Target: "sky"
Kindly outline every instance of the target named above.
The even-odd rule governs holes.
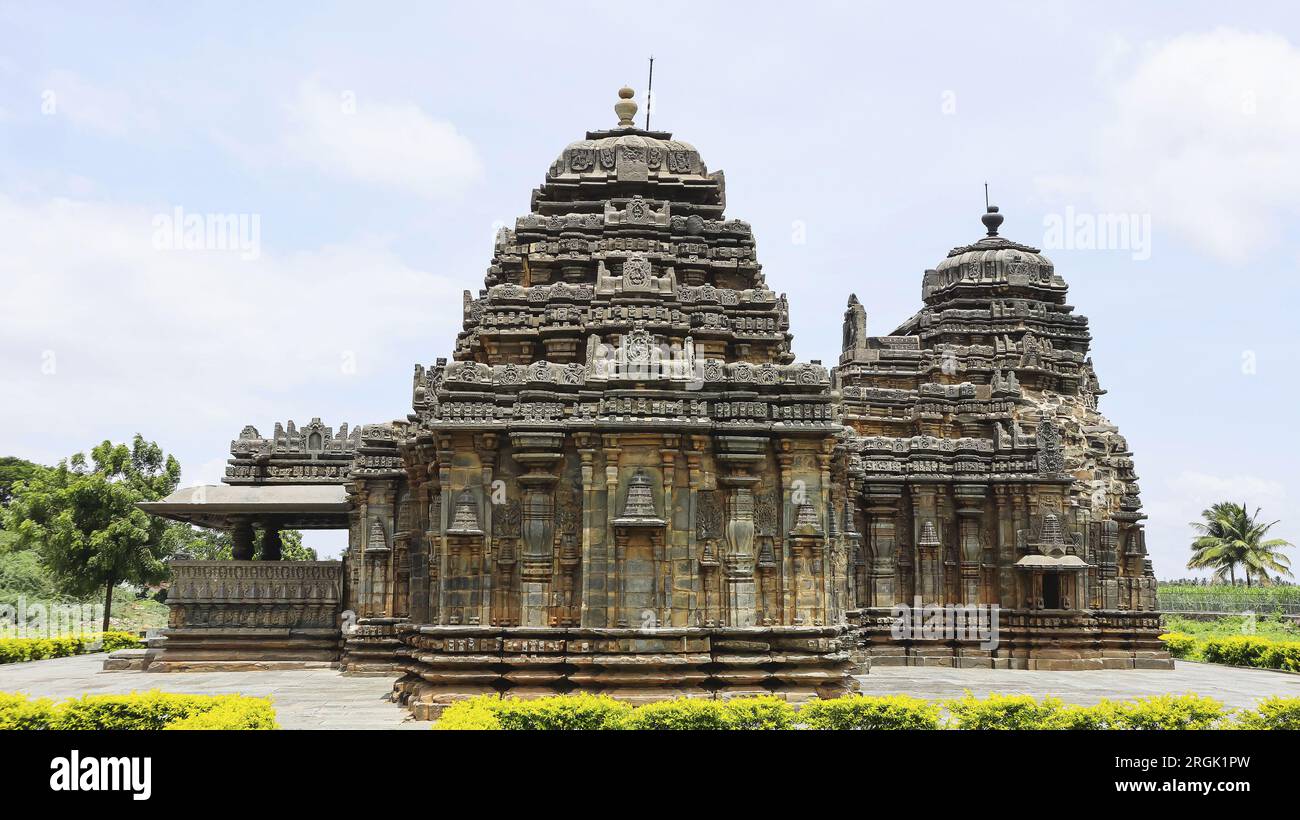
[[[655,55],[652,124],[696,145],[710,168],[727,172],[728,215],[752,223],[769,287],[789,295],[796,355],[834,362],[847,294],[856,293],[868,311],[870,333],[886,335],[920,307],[921,276],[953,247],[980,238],[985,183],[1006,217],[1002,235],[1043,248],[1070,285],[1070,303],[1091,320],[1103,409],[1134,449],[1157,576],[1184,578],[1191,522],[1209,504],[1226,498],[1261,507],[1278,535],[1299,542],[1296,412],[1300,394],[1300,10],[1288,3],[708,3],[118,3],[0,3],[0,452],[46,463],[139,432],[181,460],[184,486],[219,481],[231,440],[249,423],[268,433],[277,421],[367,424],[406,416],[414,364],[449,355],[460,323],[460,291],[481,288],[496,229],[528,211],[529,195],[566,144],[613,124],[617,88],[631,84],[643,109],[648,56]],[[193,218],[214,231],[196,246],[173,228]],[[342,533],[308,533],[306,544],[336,555]]]

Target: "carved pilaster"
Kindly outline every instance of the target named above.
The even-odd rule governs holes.
[[[986,486],[963,484],[955,487],[955,499],[958,507],[960,580],[961,602],[968,605],[981,604],[980,584],[983,547],[981,536],[983,528],[984,502]]]
[[[867,506],[869,550],[870,556],[869,575],[870,605],[876,607],[888,607],[899,601],[895,586],[895,573],[897,557],[897,540],[896,523],[898,519],[902,497],[902,484],[887,484],[871,483],[866,486],[865,497]]]
[[[512,433],[515,461],[528,471],[517,479],[523,491],[522,530],[523,550],[520,562],[521,606],[521,623],[526,626],[545,626],[550,624],[550,607],[554,567],[555,519],[555,485],[559,477],[554,471],[563,457],[561,449],[563,435],[559,433]]]
[[[941,523],[939,519],[936,487],[931,485],[914,485],[912,489],[914,524],[914,532],[916,537],[917,575],[916,593],[922,605],[943,603],[943,593]]]

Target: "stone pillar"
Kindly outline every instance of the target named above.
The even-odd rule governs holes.
[[[475,437],[475,446],[480,462],[481,499],[480,510],[483,534],[477,545],[475,568],[473,613],[470,623],[477,625],[487,625],[492,623],[492,604],[495,588],[494,556],[491,535],[494,527],[493,520],[497,511],[493,499],[493,485],[499,452],[497,433],[485,433]]]
[[[613,626],[624,628],[630,627],[630,623],[624,610],[626,580],[624,569],[624,565],[629,535],[628,530],[620,527],[611,527],[610,532],[613,532],[614,550],[613,569],[612,574],[615,579],[611,622]]]
[[[454,453],[451,435],[442,434],[437,437],[436,464],[429,469],[436,469],[438,477],[438,520],[432,523],[437,532],[438,541],[436,574],[437,580],[435,603],[438,624],[452,624],[449,583],[451,566],[451,540],[447,532],[453,519],[454,499],[451,483],[452,477],[451,466]]]
[[[983,550],[981,535],[983,525],[984,499],[986,488],[982,485],[959,485],[954,488],[958,507],[959,527],[960,599],[963,604],[972,605],[981,603],[980,587],[981,561]]]
[[[383,525],[378,518],[373,518],[370,524],[364,558],[366,572],[363,580],[361,613],[363,617],[387,617],[390,613],[388,607],[390,591],[390,581],[389,570],[392,551]]]
[[[726,489],[726,521],[724,528],[726,547],[722,562],[725,582],[724,622],[727,626],[747,627],[756,625],[755,566],[755,504],[753,489],[760,481],[760,477],[753,474],[754,468],[765,460],[767,441],[759,438],[725,436],[717,438],[719,449],[715,457],[729,474],[717,478],[719,486]]]
[[[780,471],[782,496],[777,536],[781,559],[781,586],[780,591],[783,603],[780,624],[785,625],[795,625],[798,617],[798,582],[797,575],[798,562],[788,533],[793,527],[794,521],[792,496],[794,479],[793,472],[794,454],[788,450],[790,441],[782,441],[775,455]]]
[[[523,548],[520,563],[520,624],[526,626],[549,626],[554,563],[555,521],[554,491],[559,477],[553,472],[562,457],[563,433],[513,433],[514,460],[528,471],[517,478],[523,492],[522,515],[522,532]]]
[[[278,561],[282,559],[282,538],[279,526],[269,524],[264,526],[264,530],[261,555],[261,561]]]
[[[621,581],[623,550],[626,545],[626,534],[621,545],[613,521],[617,516],[619,463],[622,450],[618,445],[618,435],[607,435],[603,437],[605,469],[604,482],[605,515],[603,547],[606,570],[606,611],[604,624],[611,627],[618,626],[622,617],[623,587]]]
[[[719,484],[733,488],[727,503],[727,520],[726,527],[727,551],[723,560],[726,587],[725,622],[727,626],[742,627],[754,626],[756,622],[754,572],[754,503],[751,486],[758,481],[757,477],[745,475],[719,478]]]
[[[940,525],[937,519],[937,492],[935,486],[913,486],[914,514],[918,563],[917,570],[916,594],[923,604],[942,604],[942,542],[940,538]]]
[[[597,503],[599,491],[595,467],[596,441],[592,433],[579,433],[574,436],[581,463],[582,492],[581,521],[580,525],[582,589],[580,607],[580,624],[584,627],[606,627],[607,570],[604,549],[604,538],[598,538],[599,511]]]
[[[664,435],[664,445],[660,450],[662,473],[663,517],[667,523],[659,573],[661,592],[659,620],[660,626],[687,626],[688,603],[679,578],[683,566],[689,559],[688,536],[686,531],[690,529],[689,516],[680,516],[675,490],[676,467],[680,437],[675,435]]]
[[[832,491],[831,472],[835,440],[829,437],[822,442],[821,451],[817,455],[819,471],[820,507],[824,512],[824,526],[827,539],[824,543],[820,562],[821,580],[819,625],[842,621],[843,606],[839,592],[841,586],[842,570],[840,563],[843,554],[842,543],[838,540],[836,519],[838,515],[835,496]]]
[[[995,484],[993,490],[997,545],[996,560],[997,587],[994,601],[1004,608],[1013,608],[1019,606],[1017,599],[1013,565],[1017,559],[1016,550],[1016,535],[1011,498],[1011,490],[1007,484]]]
[[[690,436],[691,449],[686,452],[687,476],[687,502],[688,516],[685,584],[689,590],[687,602],[687,614],[695,613],[700,623],[709,619],[709,586],[712,582],[710,564],[701,564],[700,559],[706,544],[700,542],[701,501],[700,493],[715,489],[712,473],[705,471],[705,454],[709,448],[710,438],[703,436]]]
[[[243,519],[235,523],[232,529],[232,560],[248,561],[253,559],[254,546],[253,539],[253,528],[251,522]]]
[[[866,489],[868,532],[871,559],[868,574],[870,607],[888,607],[897,602],[895,570],[897,539],[896,524],[902,493],[901,484],[869,484]]]

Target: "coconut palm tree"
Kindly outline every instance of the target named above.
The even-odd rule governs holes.
[[[1292,577],[1289,558],[1280,550],[1294,545],[1280,538],[1266,539],[1267,532],[1278,522],[1264,523],[1257,521],[1260,509],[1251,515],[1244,504],[1221,502],[1202,512],[1203,520],[1190,524],[1199,535],[1192,543],[1192,556],[1187,565],[1189,569],[1212,569],[1218,581],[1227,580],[1235,585],[1235,573],[1238,566],[1243,568],[1247,587],[1254,578],[1266,582],[1273,577]]]

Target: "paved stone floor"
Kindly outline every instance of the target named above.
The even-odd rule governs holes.
[[[403,708],[386,700],[394,682],[388,677],[350,677],[328,669],[281,671],[191,673],[101,672],[104,655],[98,654],[14,664],[0,665],[0,691],[19,691],[58,699],[87,693],[104,694],[159,689],[167,692],[197,694],[219,694],[234,693],[273,698],[280,725],[288,729],[377,729],[428,728],[430,723],[411,721]]]
[[[875,667],[869,675],[859,677],[862,694],[885,694],[904,693],[931,699],[959,697],[968,689],[979,698],[993,692],[1004,694],[1029,694],[1039,697],[1050,695],[1072,704],[1091,705],[1103,699],[1124,700],[1160,694],[1180,694],[1191,692],[1216,698],[1231,707],[1250,707],[1259,699],[1273,695],[1300,697],[1300,675],[1272,671],[1176,661],[1174,670],[1042,671],[943,668],[939,667]]]
[[[387,677],[345,677],[332,670],[196,673],[102,672],[102,654],[0,666],[0,691],[22,691],[34,696],[61,698],[88,693],[123,693],[155,688],[170,692],[204,694],[233,693],[273,697],[282,727],[294,729],[330,728],[353,729],[427,728],[429,724],[408,719],[403,709],[385,699],[392,686]],[[1267,695],[1300,696],[1300,675],[1181,662],[1172,671],[1150,670],[1052,672],[926,667],[879,667],[860,679],[863,694],[905,693],[932,699],[960,697],[967,688],[979,697],[991,692],[1057,696],[1068,703],[1091,704],[1103,698],[1126,699],[1166,693],[1194,692],[1214,697],[1233,707],[1244,707]]]

